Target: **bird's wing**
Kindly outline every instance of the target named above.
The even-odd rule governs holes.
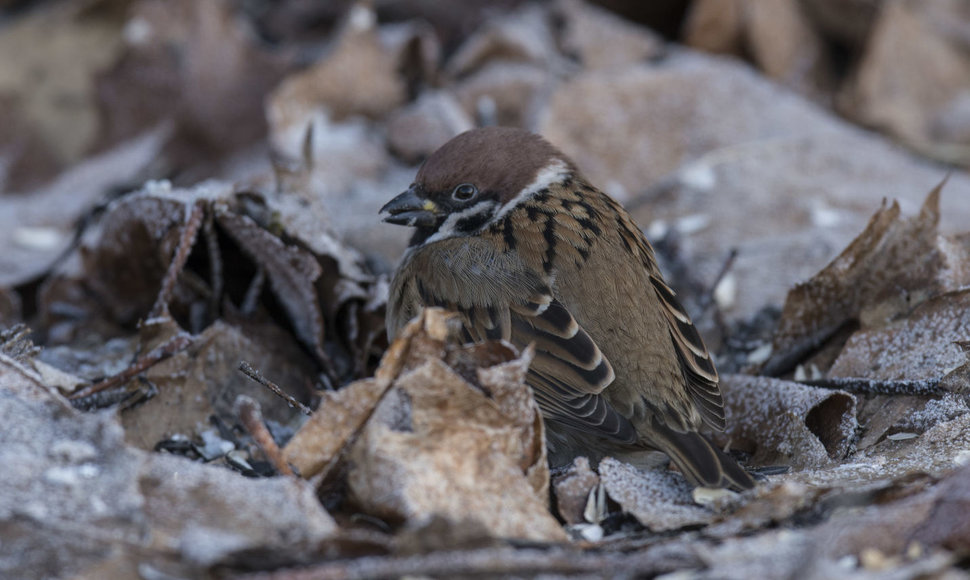
[[[535,343],[536,352],[527,379],[546,418],[603,437],[627,443],[636,442],[637,434],[631,422],[615,410],[600,393],[615,379],[612,367],[598,347],[565,306],[553,297],[550,287],[539,273],[527,267],[512,252],[498,252],[492,244],[478,238],[456,238],[438,242],[416,250],[406,259],[392,284],[389,309],[389,332],[392,336],[422,306],[439,306],[459,313],[468,340],[477,342],[489,339],[505,339],[519,346]]]
[[[675,294],[659,276],[651,275],[651,281],[663,307],[663,312],[667,320],[673,342],[683,371],[690,396],[705,422],[711,427],[720,431],[725,428],[723,400],[720,392],[718,374],[709,353],[692,321],[678,301]]]
[[[651,283],[662,306],[661,310],[668,324],[671,339],[678,357],[690,397],[704,421],[711,427],[720,431],[725,427],[723,400],[718,386],[719,378],[711,356],[695,326],[672,290],[663,280],[652,248],[627,212],[616,204],[617,212],[626,223],[620,230],[623,242],[628,248],[636,248],[649,275]]]

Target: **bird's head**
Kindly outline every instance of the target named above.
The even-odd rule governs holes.
[[[575,173],[574,165],[565,155],[541,137],[521,129],[502,127],[489,127],[467,131],[453,138],[437,150],[424,162],[411,186],[382,207],[385,222],[417,228],[411,246],[458,236],[474,235],[496,220],[501,218],[512,208],[553,184],[564,180]]]

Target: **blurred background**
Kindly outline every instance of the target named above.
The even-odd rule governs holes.
[[[432,2],[428,0],[325,1],[293,0],[0,0],[0,290],[0,318],[16,320],[32,313],[30,287],[71,244],[77,225],[91,210],[153,178],[184,186],[211,179],[258,188],[298,173],[300,189],[327,201],[331,229],[366,256],[375,272],[390,270],[406,243],[407,231],[378,223],[377,208],[407,185],[421,160],[450,137],[475,125],[516,125],[540,132],[571,156],[592,181],[624,202],[668,256],[692,265],[687,286],[713,283],[731,248],[739,251],[719,304],[730,321],[750,318],[767,304],[780,304],[788,287],[816,272],[856,235],[884,199],[898,199],[905,213],[916,212],[929,189],[951,174],[943,196],[943,228],[950,230],[970,220],[970,184],[963,170],[970,164],[970,5],[961,0],[602,0]]]

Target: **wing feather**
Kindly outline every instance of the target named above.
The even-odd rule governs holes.
[[[655,268],[651,273],[650,279],[659,299],[670,330],[670,334],[683,370],[689,394],[704,421],[711,427],[718,430],[724,430],[725,424],[723,402],[718,384],[719,378],[710,355],[690,318],[678,301],[675,294],[657,274]]]

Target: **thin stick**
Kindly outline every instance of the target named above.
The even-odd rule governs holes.
[[[180,273],[185,265],[193,247],[204,216],[202,203],[195,203],[186,221],[178,246],[162,282],[162,286],[149,316],[153,318],[168,315],[168,304]]]
[[[946,392],[946,389],[941,388],[939,379],[911,380],[883,380],[853,377],[836,377],[802,381],[800,383],[816,387],[835,390],[844,390],[851,393],[860,394],[877,394],[901,396],[919,396],[936,395]]]
[[[271,381],[263,377],[258,371],[245,361],[240,361],[237,368],[252,380],[267,388],[279,397],[283,399],[292,407],[296,407],[307,416],[313,415],[313,411],[290,395],[286,393],[277,385]]]
[[[284,459],[281,451],[263,421],[259,404],[253,399],[245,395],[241,395],[236,398],[235,407],[236,411],[243,425],[266,456],[269,461],[273,464],[279,473],[288,476],[296,475]]]
[[[121,385],[156,364],[180,352],[192,344],[192,337],[183,333],[173,337],[163,344],[137,359],[126,369],[93,385],[71,394],[68,398],[72,400],[80,399],[105,390]]]
[[[584,574],[599,575],[609,569],[610,575],[624,577],[650,577],[685,568],[704,568],[702,560],[687,546],[679,550],[650,549],[629,554],[617,553],[592,553],[558,549],[546,550],[505,548],[461,551],[437,552],[423,555],[379,557],[375,556],[331,562],[301,569],[288,569],[275,572],[247,574],[231,577],[237,580],[312,580],[371,578],[396,578],[405,576],[488,577]]]

